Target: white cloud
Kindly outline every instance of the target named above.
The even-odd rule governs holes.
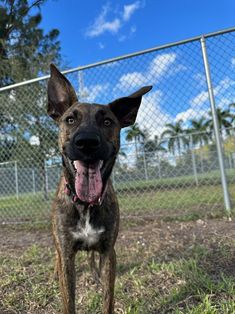
[[[180,112],[180,113],[176,115],[175,121],[183,120],[183,121],[192,119],[192,118],[195,114],[195,110],[191,108],[187,110],[188,111]]]
[[[134,33],[135,33],[137,28],[135,28],[137,27],[133,25],[133,27],[132,25],[129,31],[129,33],[125,33],[125,35],[121,35],[118,39],[119,42],[122,42],[132,37],[133,37]]]
[[[122,42],[126,40],[127,38],[127,36],[125,35],[121,35],[118,39],[119,42]]]
[[[124,5],[123,12],[123,19],[124,21],[128,21],[135,11],[140,8],[141,4],[140,5],[140,1],[137,1],[129,5]]]
[[[40,142],[39,137],[34,135],[35,136],[31,136],[29,141],[31,145],[34,145],[39,146],[40,144]]]
[[[84,101],[89,102],[91,103],[96,102],[99,97],[99,96],[103,96],[108,89],[109,88],[109,84],[96,84],[98,85],[89,86],[89,88],[85,87],[84,87],[82,91],[82,95],[80,97],[80,101]]]
[[[235,81],[234,81],[228,77],[225,77],[224,79],[220,81],[218,85],[214,88],[214,94],[217,95],[217,94],[225,91],[232,86],[234,86],[235,85]]]
[[[208,92],[207,90],[201,92],[196,96],[192,99],[190,101],[190,108],[189,108],[185,111],[178,113],[175,119],[175,121],[182,119],[184,122],[198,117],[203,115],[206,117],[209,109],[210,109]],[[227,97],[223,97],[223,94],[230,88],[235,85],[235,81],[234,81],[228,77],[225,77],[224,79],[219,82],[217,86],[215,86],[213,90],[214,94],[215,97],[216,95],[216,106],[219,107],[224,108],[229,105],[232,101],[230,98],[230,101]],[[208,102],[208,107],[207,105],[205,109],[205,103]]]
[[[119,18],[114,18],[113,20],[109,21],[107,19],[107,14],[109,13],[110,9],[108,5],[106,5],[102,7],[102,10],[100,14],[95,20],[93,24],[87,29],[86,34],[87,37],[96,37],[104,33],[105,32],[109,32],[114,34],[118,32],[121,26],[121,22]]]
[[[172,74],[176,71],[175,69],[179,67],[180,69],[180,65],[176,65],[176,54],[174,53],[166,53],[159,55],[152,60],[149,65],[146,71],[144,72],[130,72],[125,74],[120,78],[118,83],[115,89],[119,89],[123,91],[127,91],[134,85],[138,87],[145,84],[155,84],[164,76],[168,73]],[[171,71],[171,69],[174,65],[174,70]]]
[[[168,114],[163,112],[160,106],[162,102],[163,95],[162,91],[158,90],[157,91],[151,92],[147,94],[142,98],[142,102],[138,113],[136,122],[140,125],[141,129],[147,129],[149,133],[151,138],[152,138],[156,135],[160,136],[161,134],[165,128],[165,124],[168,123],[172,122],[172,117]]]
[[[231,63],[234,68],[235,66],[235,57],[231,59]]]
[[[176,122],[180,120],[182,120],[184,122],[188,121],[192,119],[196,119],[200,116],[205,116],[206,118],[208,110],[206,109],[202,110],[201,108],[199,112],[195,107],[195,109],[191,108],[189,108],[189,109],[183,112],[178,113],[176,116],[175,120]]]
[[[199,73],[196,74],[192,77],[197,81],[197,85],[198,84],[201,86],[205,87],[206,85],[206,78],[205,74]]]
[[[231,80],[229,77],[225,77],[224,79],[220,81],[218,85],[213,89],[214,96],[216,96],[220,93],[222,93],[226,91],[226,90],[234,85],[235,85],[235,81]],[[191,107],[196,108],[200,108],[209,98],[207,89],[206,91],[203,91],[200,93],[190,101]]]
[[[149,78],[153,78],[155,82],[159,80],[162,76],[166,74],[172,64],[175,63],[176,59],[176,54],[174,53],[165,53],[160,55],[159,55],[153,59],[149,67],[148,72],[148,76]]]
[[[146,84],[146,78],[142,73],[138,72],[131,72],[133,73],[128,73],[123,75],[119,80],[119,82],[117,88],[122,90],[124,92],[129,90],[131,86],[139,87],[144,84]]]
[[[12,89],[9,94],[9,98],[11,101],[15,101],[16,99],[16,93],[14,89]]]
[[[223,109],[227,108],[231,103],[234,103],[235,99],[233,98],[231,99],[224,97],[220,99],[217,105],[219,107]]]
[[[131,34],[135,33],[137,29],[135,25],[131,26],[130,30],[130,34]]]
[[[136,10],[145,6],[143,4],[141,1],[137,1],[128,5],[124,5],[122,10],[116,11],[111,8],[109,3],[103,6],[99,15],[95,19],[93,23],[89,26],[85,32],[85,36],[92,38],[97,37],[107,32],[113,34],[117,34],[122,27],[129,21]],[[136,27],[132,26],[130,30],[130,34],[136,33]],[[125,34],[118,39],[123,42]],[[111,19],[110,14],[115,14]],[[127,38],[131,37],[129,35]]]
[[[99,49],[104,49],[105,47],[105,45],[101,42],[98,43]]]
[[[195,97],[190,101],[190,103],[193,108],[197,108],[198,106],[204,104],[207,100],[208,102],[208,91],[203,91],[201,92]]]

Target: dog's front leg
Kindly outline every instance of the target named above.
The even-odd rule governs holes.
[[[116,254],[114,248],[112,248],[109,252],[102,254],[101,255],[101,268],[102,266],[101,272],[102,276],[103,294],[103,314],[113,314],[114,312],[114,287],[115,283],[116,265]]]
[[[60,291],[62,296],[63,306],[63,314],[75,314],[75,291],[76,286],[75,263],[75,252],[70,249],[68,244],[67,248],[64,242],[62,246],[60,242],[56,242],[57,258],[57,268],[59,280],[60,287]]]

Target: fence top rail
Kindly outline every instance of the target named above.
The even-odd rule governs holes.
[[[151,48],[128,54],[117,57],[112,58],[101,61],[83,66],[81,66],[67,70],[61,71],[63,74],[67,74],[72,73],[78,71],[84,70],[95,67],[122,60],[137,56],[156,51],[168,48],[185,44],[191,42],[197,41],[201,39],[202,37],[207,38],[216,36],[221,35],[235,31],[235,27],[230,27],[232,28],[225,29],[218,31],[200,35],[183,40],[170,43]],[[50,75],[40,77],[24,81],[14,84],[2,87],[0,87],[0,92],[26,85],[40,81],[48,79]]]

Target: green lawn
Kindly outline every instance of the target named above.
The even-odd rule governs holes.
[[[182,215],[190,219],[208,216],[220,216],[224,214],[223,195],[221,186],[218,181],[218,177],[216,173],[210,176],[202,176],[199,181],[199,186],[196,186],[192,177],[173,178],[169,179],[136,182],[132,184],[121,184],[116,187],[122,215],[164,215],[166,219],[175,215],[178,217]],[[0,219],[3,221],[11,221],[16,222],[27,221],[31,222],[42,221],[46,221],[50,219],[50,215],[51,205],[54,193],[50,193],[49,200],[44,201],[42,193],[36,194],[22,194],[18,199],[14,197],[5,197],[0,199]],[[235,184],[231,182],[229,185],[231,199],[235,202]],[[232,180],[230,173],[230,182]]]
[[[131,314],[235,314],[234,258],[235,254],[235,245],[233,237],[235,225],[224,220],[213,220],[205,222],[157,222],[121,229],[116,248],[117,252],[117,277],[115,291],[116,301],[115,305],[116,313]],[[59,314],[61,307],[58,283],[53,277],[53,262],[54,250],[48,235],[44,233],[42,236],[34,231],[28,232],[27,246],[19,246],[20,238],[25,238],[25,232],[13,231],[5,226],[3,234],[7,232],[8,245],[2,251],[0,257],[0,284],[1,288],[0,313],[7,314],[25,314],[29,313],[42,314]],[[86,253],[79,253],[77,257],[77,286],[76,301],[78,314],[101,314],[101,288],[94,280],[89,269]],[[45,242],[46,238],[49,243]]]
[[[189,176],[185,176],[166,178],[147,180],[135,180],[116,184],[116,190],[121,192],[128,191],[134,191],[137,189],[142,191],[146,190],[165,189],[175,189],[184,187],[189,186],[187,187],[192,187],[196,186],[195,176],[190,175]],[[197,177],[199,186],[205,186],[212,185],[212,186],[221,184],[221,179],[219,171],[213,171],[209,173],[198,174]],[[231,169],[226,172],[227,178],[229,184],[235,183],[235,169]]]
[[[220,186],[208,186],[206,187],[195,187],[170,190],[157,190],[152,192],[138,193],[139,192],[120,195],[119,198],[120,207],[123,213],[128,214],[141,214],[145,215],[150,214],[169,216],[173,214],[199,214],[203,216],[217,213],[216,214],[224,208],[222,191]]]
[[[196,186],[192,177],[172,178],[164,181],[140,182],[130,188],[123,184],[116,187],[121,210],[121,229],[116,246],[118,259],[117,278],[115,291],[116,299],[116,313],[131,314],[235,314],[234,260],[235,252],[234,232],[235,224],[224,219],[224,210],[222,189],[216,173],[209,177],[200,178],[199,186]],[[26,194],[17,199],[13,197],[1,198],[0,203],[0,218],[4,221],[25,221],[30,223],[25,227],[4,225],[0,230],[0,285],[2,289],[0,297],[0,314],[25,314],[29,313],[42,314],[59,314],[61,308],[57,281],[53,280],[53,262],[54,248],[47,227],[39,228],[33,222],[50,221],[50,211],[53,194],[51,192],[49,201],[44,201],[42,194]],[[101,314],[101,289],[95,282],[89,270],[86,253],[81,253],[77,258],[77,310],[78,314]],[[235,201],[235,185],[230,177],[229,189],[232,200]]]

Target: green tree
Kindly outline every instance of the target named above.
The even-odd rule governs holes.
[[[161,152],[166,152],[166,148],[163,145],[163,143],[159,136],[155,135],[154,139],[148,139],[144,141],[144,145],[143,149],[145,154],[146,161],[150,164],[155,161],[155,158],[156,156],[159,163],[159,157],[158,153]]]
[[[151,139],[145,140],[144,145],[144,149],[146,153],[154,153],[158,151],[166,151],[166,149],[163,145],[163,143],[159,136],[155,135],[154,138],[155,139]]]
[[[40,13],[40,6],[46,1],[12,0],[0,0],[0,86],[8,85],[42,75],[46,73],[51,62],[59,64],[61,62],[60,51],[60,43],[58,39],[59,31],[54,29],[46,33],[40,28],[40,24],[42,17]],[[57,145],[56,128],[54,124],[46,115],[46,81],[41,81],[36,83],[27,85],[4,92],[0,93],[0,133],[3,141],[9,140],[14,142],[14,147],[9,155],[10,159],[33,165],[39,168],[44,190],[45,199],[47,195],[45,180],[45,160],[49,158],[56,150]],[[32,136],[37,137],[39,145],[32,145],[30,140]]]
[[[162,133],[161,137],[162,139],[167,138],[168,144],[168,150],[174,154],[175,154],[176,150],[177,150],[179,154],[180,154],[183,148],[188,147],[189,143],[189,140],[187,135],[186,137],[186,132],[183,128],[182,123],[183,125],[183,120],[178,120],[180,121],[175,122],[175,124],[169,123],[165,125],[167,129]]]
[[[229,109],[225,109],[217,108],[216,111],[220,131],[221,133],[224,129],[227,135],[231,133],[231,129],[233,125],[232,123],[234,118],[234,116],[230,111]],[[207,120],[206,125],[212,133],[213,129],[213,119],[211,111],[209,112],[210,118]]]
[[[191,126],[187,131],[188,134],[191,134],[193,144],[199,144],[201,148],[204,144],[208,144],[208,143],[210,136],[210,132],[208,132],[207,120],[203,117],[198,118],[200,119],[193,119],[189,122],[191,122]]]
[[[130,142],[133,141],[134,141],[135,146],[135,150],[136,158],[138,157],[138,143],[139,143],[146,138],[146,134],[145,131],[141,130],[139,127],[138,123],[135,123],[127,129],[126,134],[126,140]]]
[[[234,126],[235,119],[235,103],[231,103],[229,106],[230,111],[232,118],[232,122],[234,128],[235,124]],[[233,132],[234,134],[234,130],[233,128]]]
[[[60,61],[59,49],[60,51],[60,44],[58,40],[59,31],[56,28],[45,34],[43,30],[39,27],[42,17],[39,11],[40,7],[46,0],[35,1],[23,0],[0,0],[0,85],[8,85],[17,82],[36,77],[40,74],[44,73],[48,71],[48,62],[57,62]],[[33,15],[30,14],[33,7],[38,7],[38,12]]]

